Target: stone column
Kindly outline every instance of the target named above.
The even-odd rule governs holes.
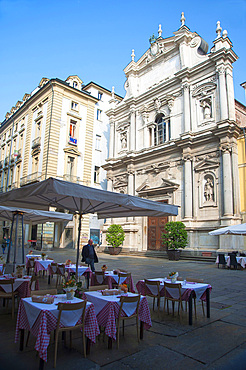
[[[147,114],[145,113],[142,114],[144,127],[143,133],[144,137],[143,138],[143,146],[144,148],[148,148],[150,145],[149,130],[147,126]]]
[[[169,129],[168,127],[167,134],[167,141],[169,140],[169,136],[170,134],[170,138],[171,140],[172,130],[172,113],[174,102],[173,98],[172,100],[171,98],[168,102],[169,113],[170,117],[170,131],[171,131],[169,134]]]
[[[227,95],[229,115],[229,119],[231,120],[235,120],[235,105],[234,92],[233,77],[232,66],[226,68],[226,79],[227,91]]]
[[[240,188],[239,181],[238,162],[238,157],[237,144],[236,139],[234,139],[235,141],[232,146],[232,167],[233,195],[233,200],[234,208],[233,213],[238,216],[240,215]]]
[[[113,191],[113,178],[112,171],[108,171],[107,174],[107,190],[109,191]]]
[[[114,151],[115,141],[115,122],[112,120],[110,120],[110,133],[109,150],[109,158],[113,158],[115,153]]]
[[[131,106],[130,109],[130,150],[135,150],[136,148],[136,117],[135,106]]]
[[[184,121],[184,132],[190,131],[190,100],[189,89],[189,85],[186,81],[182,86],[183,90],[183,103]]]
[[[192,219],[192,212],[193,198],[192,179],[192,159],[191,155],[187,154],[186,153],[183,157],[184,163],[184,180],[185,178],[184,185],[184,207],[185,211],[184,214],[184,218],[191,219]]]
[[[223,201],[224,207],[224,216],[232,216],[233,214],[233,199],[232,178],[231,157],[230,152],[231,154],[231,149],[230,145],[225,143],[221,145],[222,156],[223,164],[223,193],[224,197]]]
[[[220,116],[221,120],[224,120],[228,118],[227,98],[226,84],[225,75],[225,70],[224,66],[220,65],[217,69],[219,80],[219,88],[220,106]]]
[[[130,195],[134,195],[134,173],[133,166],[131,163],[130,166],[129,164],[127,168],[128,176],[128,194]]]

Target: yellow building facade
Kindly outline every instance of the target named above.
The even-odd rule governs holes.
[[[241,127],[241,134],[238,139],[237,144],[238,142],[238,164],[239,172],[240,192],[240,207],[242,219],[242,223],[246,223],[246,109],[245,105],[244,105],[237,101],[235,101],[236,113],[236,120],[237,124]]]
[[[99,100],[82,89],[82,82],[78,76],[70,76],[64,81],[56,78],[52,79],[42,78],[37,88],[29,94],[25,94],[22,100],[18,101],[6,115],[0,127],[0,187],[3,192],[52,177],[91,186],[91,181],[93,146],[93,133],[95,105]],[[66,225],[56,224],[54,233],[49,239],[47,230],[47,239],[53,240],[53,246],[72,247],[77,237],[77,221],[75,216],[73,221]],[[89,216],[85,216],[83,220],[81,244],[87,241],[89,234]],[[30,230],[26,234],[26,239],[34,239],[36,233]]]

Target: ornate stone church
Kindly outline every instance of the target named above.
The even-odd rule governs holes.
[[[219,238],[208,235],[209,231],[217,227],[240,223],[240,214],[237,139],[241,131],[235,121],[235,106],[232,65],[238,58],[234,51],[226,30],[223,31],[218,21],[212,48],[208,52],[208,44],[202,37],[188,28],[182,12],[180,28],[170,37],[163,38],[161,24],[157,35],[149,38],[150,47],[139,60],[135,60],[134,50],[132,50],[131,61],[124,70],[126,78],[125,86],[126,94],[121,103],[112,98],[108,112],[110,123],[110,134],[109,157],[103,168],[107,170],[108,190],[135,195],[160,202],[165,202],[179,206],[179,217],[169,217],[169,220],[179,220],[185,223],[189,236],[189,244],[186,250],[191,252],[198,251],[214,251],[227,247],[220,245]],[[126,233],[126,238],[123,245],[126,250],[131,251],[164,250],[160,236],[167,221],[166,217],[154,217],[136,218],[128,217],[127,219],[107,220],[107,227],[111,223],[121,223]]]

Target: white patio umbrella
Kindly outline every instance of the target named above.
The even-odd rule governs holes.
[[[16,242],[17,244],[18,222],[19,218],[21,218],[22,224],[22,264],[24,264],[24,234],[23,223],[42,224],[40,223],[52,222],[65,221],[67,222],[73,219],[73,214],[67,214],[59,212],[46,211],[29,209],[21,209],[14,207],[0,206],[0,220],[8,220],[12,222],[11,227],[10,240],[8,248],[7,261],[5,262],[9,263],[12,241],[13,225],[16,220],[16,230],[14,250],[14,256],[13,265],[17,264],[16,263],[16,255],[17,249]]]
[[[176,216],[178,213],[178,207],[173,205],[152,201],[129,195],[106,191],[77,184],[60,180],[54,178],[50,178],[41,182],[32,184],[0,194],[0,205],[23,207],[48,210],[50,206],[68,210],[73,213],[79,215],[78,238],[77,245],[76,276],[78,272],[79,248],[82,215],[89,213],[97,213],[99,218],[137,216],[167,216],[171,215]]]
[[[218,235],[229,234],[242,235],[246,235],[246,223],[242,223],[244,224],[239,224],[226,227],[225,227],[211,231],[211,232],[208,233],[211,235]]]

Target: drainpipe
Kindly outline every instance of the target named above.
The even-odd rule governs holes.
[[[54,91],[53,86],[50,80],[48,82],[50,85],[52,90],[52,94],[51,109],[50,115],[49,130],[48,139],[47,148],[46,165],[45,175],[45,179],[47,179],[47,174],[48,162],[48,158],[50,142],[51,125],[52,117],[53,105],[54,95]]]

